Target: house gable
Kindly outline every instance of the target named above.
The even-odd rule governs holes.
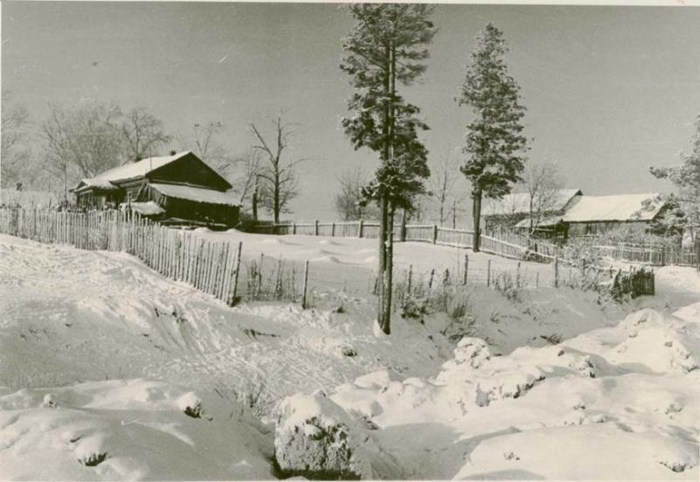
[[[188,153],[169,163],[155,169],[146,175],[150,182],[158,183],[162,182],[166,183],[187,184],[197,186],[205,187],[219,191],[226,191],[232,188],[231,184],[227,181],[211,167],[192,153]]]

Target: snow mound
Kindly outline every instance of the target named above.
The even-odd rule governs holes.
[[[301,476],[314,479],[365,479],[392,476],[396,477],[401,472],[399,467],[391,458],[386,456],[367,432],[352,416],[320,390],[310,395],[300,393],[287,398],[278,406],[278,416],[275,433],[275,457],[282,474],[286,476]]]
[[[516,477],[522,479],[571,479],[573,474],[584,481],[603,478],[613,480],[671,479],[675,472],[686,470],[698,464],[697,445],[677,439],[671,440],[658,434],[648,433],[631,433],[606,424],[548,428],[500,436],[481,442],[470,455],[469,459],[456,476],[455,480],[476,479],[499,479]],[[634,459],[634,464],[623,462]]]
[[[271,479],[272,473],[269,458],[272,454],[271,437],[265,434],[265,429],[241,406],[212,395],[195,396],[179,387],[165,383],[139,379],[96,382],[58,388],[23,390],[9,394],[6,389],[0,389],[0,479],[6,480],[102,480],[151,479],[169,480],[182,479],[192,480]],[[192,418],[182,413],[182,406],[191,407],[196,402],[210,410],[216,422]]]

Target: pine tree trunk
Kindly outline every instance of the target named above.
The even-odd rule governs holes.
[[[380,232],[378,237],[379,243],[379,261],[378,284],[377,290],[378,292],[378,302],[377,319],[379,327],[386,333],[385,329],[389,324],[386,318],[386,294],[387,246],[388,216],[388,199],[383,195],[380,201]]]
[[[474,232],[473,237],[473,252],[479,252],[480,248],[480,221],[481,211],[482,191],[479,189],[473,193],[473,228]]]
[[[386,266],[384,274],[385,278],[384,287],[385,291],[384,304],[385,304],[384,309],[385,309],[383,323],[381,327],[383,332],[388,335],[391,333],[390,325],[392,304],[393,286],[393,245],[394,223],[394,208],[390,207],[388,215],[388,230],[386,242],[386,254],[385,258],[386,262]]]

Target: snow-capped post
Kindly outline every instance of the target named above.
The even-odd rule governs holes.
[[[336,223],[334,222],[332,222],[331,231],[331,237],[335,237],[336,225]]]
[[[308,279],[309,265],[309,261],[307,260],[305,261],[304,276],[303,288],[302,301],[302,309],[306,309],[307,305],[307,295]]]
[[[436,245],[438,233],[438,226],[434,224],[432,228],[433,228],[432,235],[432,243]]]
[[[468,254],[465,254],[464,263],[464,264],[463,285],[467,285],[469,261]]]
[[[319,235],[319,221],[317,220],[315,220],[314,227],[314,235],[317,236]]]
[[[358,231],[358,237],[361,238],[363,237],[363,233],[364,223],[363,219],[361,219],[359,220]]]
[[[555,255],[554,262],[554,287],[557,288],[559,287],[559,257]]]
[[[487,263],[487,287],[490,287],[491,275],[491,260],[488,260]]]

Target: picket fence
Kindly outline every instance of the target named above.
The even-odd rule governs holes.
[[[152,269],[169,278],[186,283],[231,305],[237,302],[242,243],[234,245],[227,241],[215,242],[207,240],[190,232],[165,227],[134,214],[118,211],[67,212],[15,209],[0,209],[0,233],[26,238],[45,243],[64,244],[87,250],[123,251],[136,256]]]

